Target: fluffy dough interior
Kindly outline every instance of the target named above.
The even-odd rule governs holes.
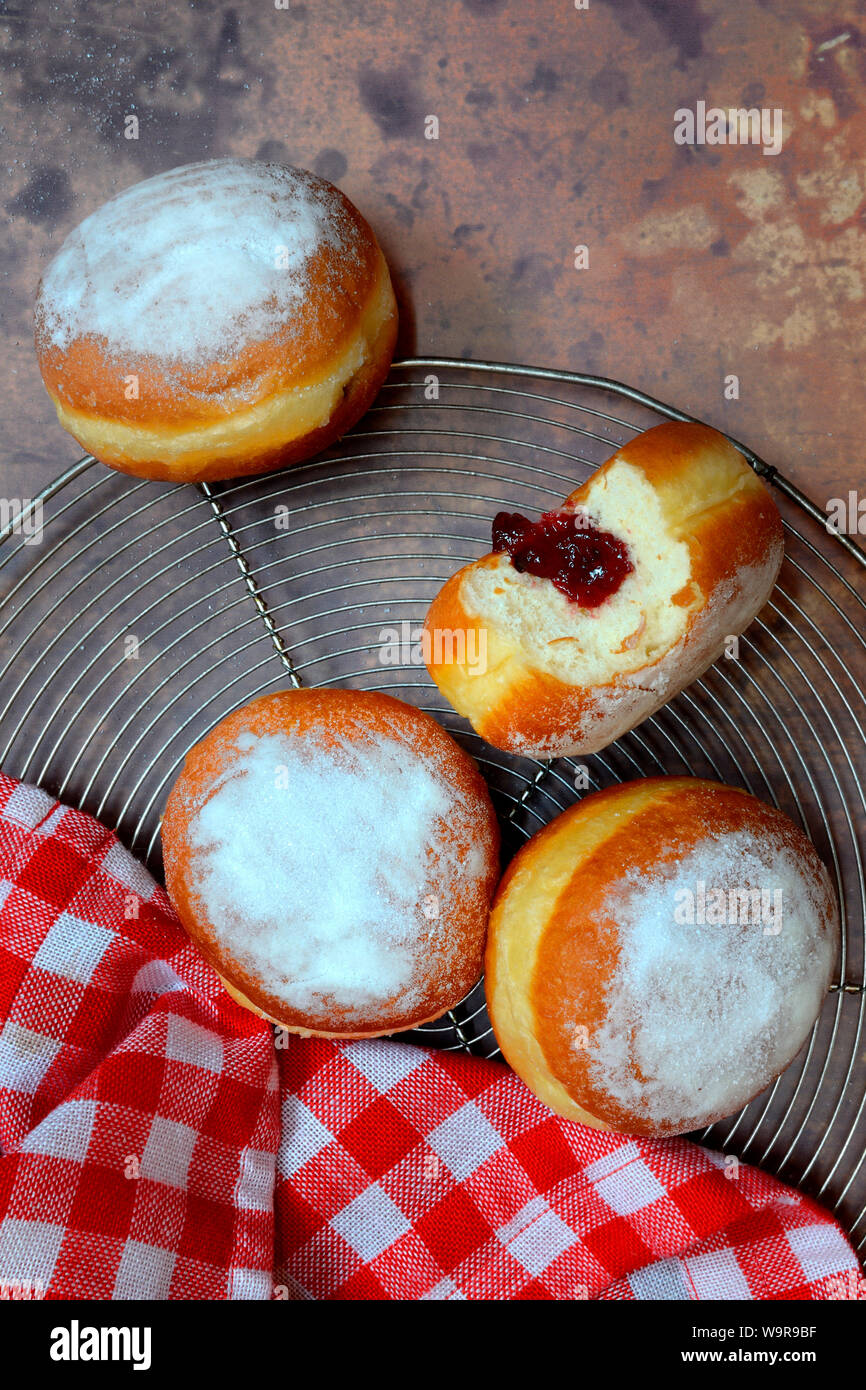
[[[672,536],[657,493],[639,469],[618,459],[589,485],[584,505],[593,524],[627,542],[634,568],[617,591],[595,609],[584,609],[561,593],[549,580],[516,571],[506,553],[498,557],[498,563],[471,568],[464,579],[461,595],[466,611],[494,628],[508,633],[509,643],[518,648],[526,663],[569,684],[592,686],[606,682],[614,671],[626,673],[640,669],[674,646],[683,635],[690,612],[701,603],[701,595],[687,591],[692,571],[688,544]]]

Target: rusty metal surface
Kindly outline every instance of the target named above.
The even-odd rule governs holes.
[[[298,162],[339,182],[373,222],[394,268],[404,312],[400,351],[477,357],[594,372],[626,380],[729,430],[785,471],[820,503],[862,483],[863,367],[866,16],[860,3],[821,0],[589,0],[585,11],[564,0],[309,0],[164,3],[120,7],[109,0],[8,0],[0,18],[5,234],[1,253],[7,333],[2,414],[4,491],[20,497],[77,456],[76,445],[59,431],[40,385],[30,342],[32,301],[40,270],[70,228],[115,190],[179,162],[230,152]],[[673,112],[698,101],[784,109],[782,153],[767,157],[759,147],[675,145]],[[740,376],[739,400],[724,399],[724,377]],[[125,117],[139,116],[139,139],[125,139]],[[589,248],[589,268],[574,269],[574,247]],[[429,115],[439,119],[438,140],[424,138]]]

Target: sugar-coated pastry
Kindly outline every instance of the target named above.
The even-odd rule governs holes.
[[[42,278],[36,306],[36,344],[41,372],[62,424],[96,458],[128,473],[180,482],[222,479],[260,472],[311,457],[345,432],[370,406],[391,364],[398,318],[388,268],[371,229],[351,202],[332,184],[305,170],[227,157],[175,168],[126,189],[92,214],[68,236]]]
[[[532,522],[517,514],[499,513],[493,526],[494,551],[456,573],[435,598],[426,620],[425,655],[432,677],[450,702],[488,742],[512,753],[545,758],[596,753],[651,714],[705,671],[723,651],[726,638],[741,633],[768,600],[783,558],[782,523],[768,489],[724,435],[697,423],[668,423],[644,432],[622,448],[564,502],[561,509]]]
[[[588,796],[540,831],[519,851],[501,882],[491,917],[486,960],[486,992],[493,1027],[505,1057],[536,1095],[559,1114],[596,1128],[643,1135],[666,1136],[695,1129],[735,1112],[766,1087],[795,1057],[818,1015],[833,969],[839,934],[839,911],[827,871],[809,840],[785,815],[740,790],[693,778],[660,777],[620,785]]]
[[[239,1002],[292,1031],[338,1037],[364,1037],[406,1029],[436,1017],[458,1002],[480,977],[490,903],[499,874],[498,827],[489,794],[474,762],[430,716],[385,694],[324,688],[266,695],[229,716],[191,750],[169,798],[161,828],[167,888],[182,923]]]

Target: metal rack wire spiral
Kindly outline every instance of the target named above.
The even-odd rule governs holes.
[[[341,444],[310,464],[255,479],[193,488],[129,479],[85,458],[69,469],[0,531],[0,767],[101,818],[159,876],[158,823],[165,798],[189,746],[231,709],[286,684],[355,685],[387,691],[433,712],[479,761],[502,819],[507,853],[588,789],[647,774],[691,773],[737,784],[780,806],[807,830],[836,878],[844,920],[839,975],[809,1042],[787,1072],[738,1115],[699,1136],[717,1149],[754,1161],[809,1190],[837,1212],[861,1248],[866,1242],[866,1092],[862,1059],[866,834],[865,555],[849,537],[828,534],[824,513],[746,448],[746,458],[774,486],[786,525],[787,557],[773,600],[740,641],[738,660],[724,661],[643,725],[578,769],[570,759],[548,764],[513,758],[484,744],[440,698],[420,661],[416,635],[432,595],[455,568],[489,549],[490,517],[501,507],[534,513],[555,505],[619,445],[659,420],[690,418],[626,386],[576,374],[443,359],[397,363],[374,409]],[[415,1035],[429,1044],[496,1054],[480,984],[456,1010]],[[38,545],[26,533],[42,509],[45,531]]]

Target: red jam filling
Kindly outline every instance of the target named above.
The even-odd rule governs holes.
[[[595,608],[615,593],[634,568],[626,544],[612,534],[595,528],[583,512],[548,512],[534,523],[518,513],[499,512],[494,518],[492,540],[494,552],[507,551],[516,570],[548,579],[567,597],[585,608]]]

